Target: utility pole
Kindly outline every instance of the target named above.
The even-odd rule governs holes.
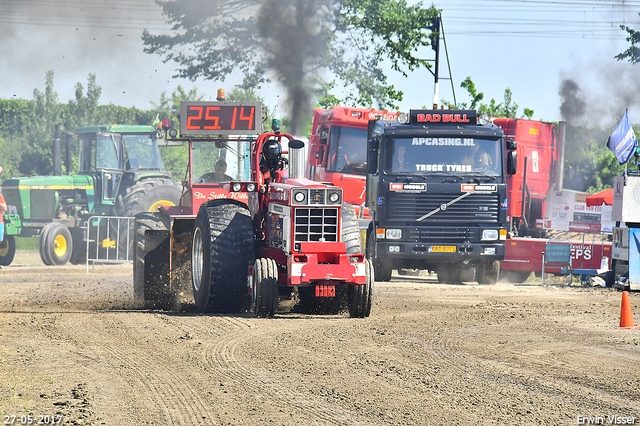
[[[441,19],[439,15],[433,19],[433,23],[431,27],[432,34],[435,33],[434,37],[432,39],[431,46],[435,53],[434,81],[435,81],[434,93],[433,102],[433,108],[437,109],[438,104],[439,92],[439,50],[440,28]]]

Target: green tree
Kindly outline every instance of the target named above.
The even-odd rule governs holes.
[[[409,7],[405,0],[240,0],[236,2],[205,2],[194,0],[159,1],[169,22],[173,25],[173,35],[151,35],[146,29],[143,34],[144,52],[157,54],[180,65],[177,76],[194,80],[200,78],[222,81],[231,73],[238,72],[246,76],[243,86],[257,89],[268,80],[267,75],[273,75],[285,87],[291,120],[291,130],[295,134],[303,118],[310,115],[312,97],[323,84],[322,71],[330,71],[341,81],[348,92],[346,102],[370,106],[376,101],[380,108],[390,106],[402,99],[402,93],[387,83],[387,76],[382,67],[383,60],[390,60],[392,69],[404,73],[429,64],[425,61],[414,56],[419,47],[429,45],[431,33],[428,29],[438,11],[433,7],[422,10],[422,2]]]
[[[518,104],[513,101],[513,94],[510,88],[505,89],[503,97],[503,103],[498,103],[493,97],[488,103],[481,103],[484,98],[484,93],[478,91],[471,77],[467,77],[461,84],[462,88],[466,89],[471,99],[470,103],[463,102],[458,105],[454,105],[448,101],[444,100],[442,102],[443,104],[451,107],[475,109],[480,114],[487,114],[496,117],[516,118],[518,113]],[[528,108],[524,108],[523,116],[529,119],[533,116],[534,111]]]
[[[203,100],[204,95],[200,94],[195,87],[188,91],[184,89],[181,85],[178,85],[168,97],[166,92],[162,92],[158,103],[152,102],[151,116],[156,117],[159,119],[168,118],[174,127],[179,127],[180,101],[198,101]],[[185,145],[176,146],[167,144],[159,141],[161,155],[166,169],[171,172],[172,178],[177,181],[185,180],[188,161],[188,147]]]
[[[640,41],[640,32],[636,31],[629,27],[621,24],[620,28],[627,32],[626,40],[631,44],[625,51],[615,56],[616,60],[627,60],[634,64],[640,63],[640,49],[636,46]]]

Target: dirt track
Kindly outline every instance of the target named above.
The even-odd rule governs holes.
[[[98,266],[88,275],[84,266],[47,267],[40,264],[37,253],[18,252],[15,264],[0,271],[0,425],[11,415],[63,415],[63,424],[152,425],[332,425],[396,424],[401,425],[558,425],[587,424],[589,416],[608,425],[610,419],[632,417],[640,425],[640,330],[618,330],[621,294],[613,290],[552,285],[441,285],[429,278],[394,277],[390,283],[376,283],[376,298],[370,318],[353,320],[346,315],[312,316],[283,311],[273,319],[256,319],[248,315],[229,316],[199,315],[188,305],[179,313],[143,310],[132,303],[131,265]],[[630,294],[636,321],[640,312],[640,295]]]

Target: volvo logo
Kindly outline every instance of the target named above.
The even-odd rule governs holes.
[[[440,209],[443,211],[447,209],[447,204],[445,203],[446,204],[441,204]]]

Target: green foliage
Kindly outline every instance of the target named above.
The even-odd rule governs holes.
[[[618,163],[613,154],[606,146],[606,142],[616,126],[611,126],[600,129],[591,129],[581,126],[573,126],[567,125],[564,168],[564,188],[595,193],[613,186],[613,177],[621,176],[625,166]],[[634,131],[638,131],[638,127],[634,125]]]
[[[628,33],[626,40],[632,44],[628,49],[614,57],[618,60],[629,60],[631,63],[636,64],[640,61],[640,49],[636,46],[640,41],[640,32],[636,31],[631,28],[621,24],[620,28],[624,30]]]
[[[160,55],[164,60],[177,63],[179,67],[177,76],[193,80],[201,78],[223,82],[230,73],[239,73],[245,76],[242,88],[258,90],[267,81],[267,73],[275,75],[286,91],[288,111],[291,115],[290,123],[293,133],[310,114],[313,94],[324,91],[331,98],[321,76],[322,72],[329,70],[340,80],[347,93],[344,103],[361,106],[396,107],[397,102],[402,100],[403,94],[388,83],[383,61],[390,61],[392,69],[403,74],[429,65],[425,60],[414,56],[420,47],[429,46],[434,35],[430,28],[439,11],[433,7],[423,10],[421,1],[410,7],[405,0],[300,0],[292,1],[270,0],[240,0],[233,2],[205,2],[189,0],[157,0],[172,27],[172,34],[154,35],[145,30],[142,37],[146,53]],[[330,103],[322,99],[321,104]]]
[[[484,99],[484,93],[478,92],[475,85],[471,79],[471,77],[467,77],[461,84],[462,88],[466,89],[471,99],[470,104],[464,102],[454,105],[448,101],[442,100],[443,105],[464,109],[468,108],[477,110],[478,114],[488,114],[495,117],[517,118],[518,104],[513,101],[513,94],[510,88],[505,89],[502,103],[498,103],[492,98],[488,104],[480,102]],[[532,109],[524,108],[524,117],[531,119],[534,113]]]

